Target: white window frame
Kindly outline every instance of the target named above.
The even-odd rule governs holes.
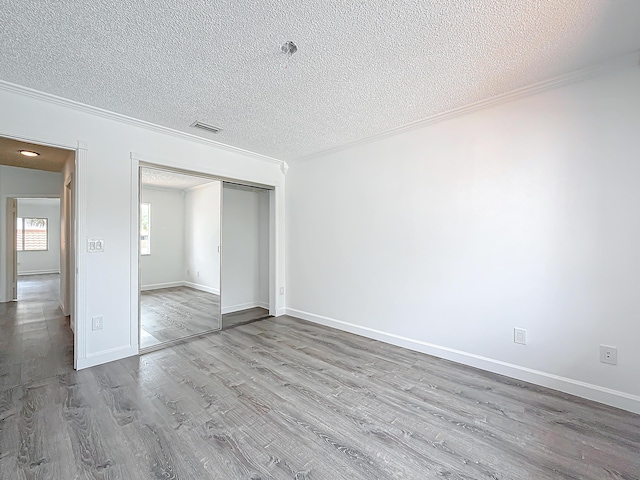
[[[40,252],[49,251],[49,225],[48,218],[42,217],[17,217],[16,234],[16,250],[19,252]],[[25,248],[26,244],[25,226],[26,220],[34,220],[32,219],[40,220],[44,220],[45,222],[44,230],[45,234],[45,248],[33,249],[29,249]],[[18,243],[18,233],[20,230],[22,233],[22,241]],[[20,226],[17,226],[19,222]]]

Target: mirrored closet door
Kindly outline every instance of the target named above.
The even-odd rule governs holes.
[[[140,244],[139,248],[140,308],[140,349],[145,350],[221,329],[220,274],[221,182],[215,179],[148,167],[140,167]]]

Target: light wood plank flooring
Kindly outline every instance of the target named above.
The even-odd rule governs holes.
[[[25,373],[4,383],[0,395],[0,479],[232,479],[508,479],[640,479],[640,416],[378,342],[287,317],[279,317],[244,325],[170,348],[77,372],[71,369],[71,359],[64,345],[37,354],[49,344],[60,341],[68,347],[69,333],[62,333],[63,323],[48,301],[2,310],[2,368],[12,365]],[[27,335],[25,325],[45,321],[36,339]],[[64,370],[46,370],[46,374],[33,375],[35,369],[66,362]]]
[[[225,329],[231,328],[251,322],[264,319],[269,317],[269,313],[267,309],[260,307],[255,307],[236,312],[223,314],[222,317],[222,324]]]
[[[18,302],[0,303],[0,388],[4,390],[67,372],[73,363],[73,335],[68,325],[68,318],[62,315],[59,305],[59,274],[51,275],[34,275],[18,277]]]
[[[140,292],[140,320],[141,324],[140,335],[140,348],[146,348],[209,331],[220,329],[221,325],[220,306],[220,296],[187,287],[174,287]]]

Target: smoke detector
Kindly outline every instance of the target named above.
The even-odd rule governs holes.
[[[297,52],[298,48],[294,42],[292,41],[288,41],[281,46],[281,51],[285,54],[289,56],[291,56]]]

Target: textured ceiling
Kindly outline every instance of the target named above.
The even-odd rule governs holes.
[[[147,186],[184,190],[197,186],[215,182],[215,180],[213,180],[201,177],[177,173],[150,168],[141,168],[141,181],[142,185]]]
[[[0,137],[0,164],[24,168],[36,169],[57,172],[61,172],[67,159],[71,153],[71,151],[58,148],[43,146]],[[20,150],[30,150],[41,154],[37,157],[27,157],[20,154]]]
[[[127,2],[0,0],[0,79],[22,85],[287,161],[356,141],[446,111],[583,68],[640,49],[640,0],[373,0],[358,3],[350,0],[229,2],[218,0],[131,0]],[[224,129],[217,136],[189,127],[197,119]],[[290,58],[280,52],[280,46],[290,39],[298,45],[298,52]]]

